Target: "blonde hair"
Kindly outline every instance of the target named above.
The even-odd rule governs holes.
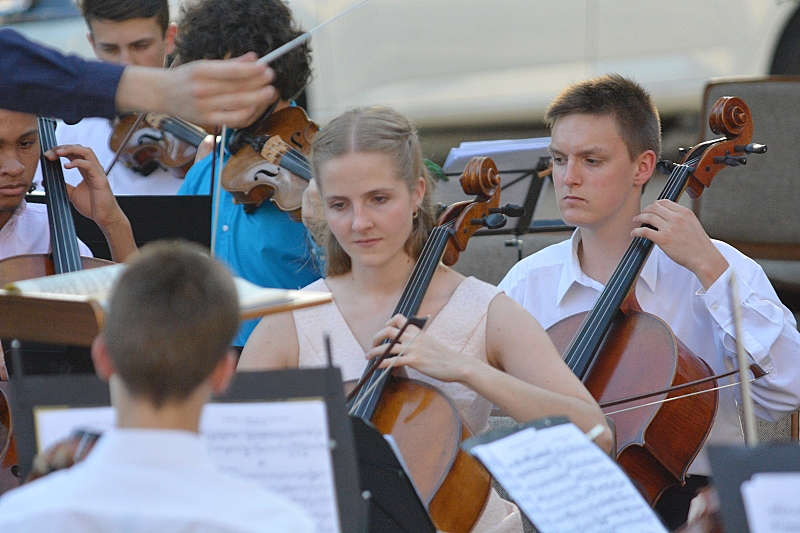
[[[417,215],[414,219],[412,230],[405,244],[405,250],[412,258],[417,259],[435,222],[432,200],[433,182],[422,159],[422,151],[416,129],[406,117],[387,107],[369,107],[350,110],[334,119],[316,134],[313,141],[311,159],[312,171],[322,192],[324,184],[319,170],[326,161],[354,152],[380,153],[390,156],[394,163],[397,178],[405,182],[411,191],[420,177],[424,177],[426,184],[425,193]],[[326,225],[322,243],[326,249],[326,276],[345,274],[352,269],[350,258]]]

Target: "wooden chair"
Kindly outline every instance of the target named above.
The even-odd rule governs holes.
[[[760,263],[782,300],[796,315],[800,315],[800,76],[776,76],[770,77],[722,79],[709,82],[704,91],[700,140],[713,138],[706,119],[714,102],[719,96],[739,96],[750,108],[754,123],[753,142],[767,144],[768,152],[762,155],[754,154],[748,157],[746,169],[719,175],[715,184],[693,203],[693,207],[709,235],[729,243]],[[759,423],[759,432],[764,440],[784,440],[790,435],[793,440],[798,441],[798,411],[776,424]]]

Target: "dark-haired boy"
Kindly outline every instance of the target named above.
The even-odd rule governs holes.
[[[80,0],[78,3],[88,28],[87,37],[97,58],[114,64],[164,68],[167,55],[173,52],[177,26],[169,20],[169,6],[167,0]],[[117,195],[168,195],[175,194],[184,181],[167,169],[159,168],[136,171],[118,161],[107,175],[113,192]],[[112,122],[102,118],[89,118],[73,125],[59,125],[56,134],[59,144],[83,144],[93,149],[104,168],[108,168],[115,155],[108,144],[112,131]],[[67,171],[64,176],[68,184],[80,181],[75,172]],[[41,182],[38,175],[35,182]]]
[[[163,243],[144,247],[113,288],[103,332],[93,343],[92,356],[97,374],[109,382],[112,402],[116,413],[116,428],[104,434],[84,461],[68,469],[56,472],[9,492],[0,499],[0,530],[5,531],[50,531],[54,532],[123,531],[130,533],[161,531],[247,533],[313,532],[311,517],[291,502],[248,481],[223,475],[214,465],[198,432],[201,411],[212,394],[225,390],[235,370],[235,357],[227,348],[238,324],[238,302],[233,280],[224,266],[211,259],[197,246],[178,243]]]
[[[736,272],[742,313],[745,351],[770,374],[753,383],[756,414],[772,421],[800,406],[800,338],[792,312],[782,305],[759,265],[725,243],[710,239],[692,211],[676,203],[662,199],[641,209],[641,195],[656,166],[661,146],[659,116],[647,93],[635,83],[615,74],[571,85],[556,98],[545,115],[551,127],[554,184],[559,208],[565,222],[578,226],[571,239],[542,250],[516,264],[499,285],[547,328],[566,316],[590,310],[634,237],[645,237],[656,243],[635,284],[636,298],[643,309],[663,319],[692,352],[704,358],[717,374],[736,364],[736,345],[729,293],[730,273]],[[742,442],[735,389],[719,390],[719,406],[708,443]],[[658,509],[672,528],[685,522],[689,499],[705,478],[691,475],[685,491],[675,490],[661,498]],[[709,475],[709,467],[703,450],[689,468],[689,474]]]
[[[261,286],[294,289],[303,287],[320,277],[310,251],[310,239],[305,227],[267,200],[253,211],[233,202],[233,195],[221,189],[214,255],[228,264],[235,274]],[[252,50],[263,56],[300,34],[286,5],[279,0],[202,0],[185,5],[180,20],[180,33],[176,41],[176,52],[181,62],[199,59],[220,59]],[[274,85],[279,94],[277,100],[253,114],[249,123],[255,123],[270,106],[275,111],[288,107],[304,88],[310,76],[310,50],[303,44],[270,64],[275,73]],[[190,168],[179,194],[211,194],[218,168],[211,168],[216,158],[210,154]],[[233,344],[243,346],[258,321],[253,320],[244,323]],[[231,155],[226,148],[224,156],[225,162]]]

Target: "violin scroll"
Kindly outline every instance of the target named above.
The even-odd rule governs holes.
[[[726,137],[700,143],[691,149],[683,161],[691,163],[695,168],[687,185],[687,191],[692,198],[698,198],[705,188],[709,186],[717,172],[726,167],[746,164],[748,153],[764,153],[767,146],[751,143],[753,132],[753,122],[749,108],[743,100],[737,97],[720,97],[714,104],[708,120],[711,131]],[[692,161],[696,158],[700,159],[696,162]]]

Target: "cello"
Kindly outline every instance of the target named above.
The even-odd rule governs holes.
[[[392,435],[408,467],[410,476],[437,529],[452,532],[465,532],[470,530],[482,512],[490,490],[490,476],[474,459],[459,448],[460,442],[471,435],[451,400],[429,384],[391,375],[390,371],[373,371],[381,362],[377,358],[369,362],[359,382],[348,397],[350,414],[372,423],[381,433]],[[504,212],[509,209],[499,207],[499,177],[494,163],[488,158],[473,158],[467,165],[461,178],[462,187],[467,194],[477,194],[475,201],[460,202],[449,207],[442,215],[428,237],[393,313],[411,317],[417,312],[440,261],[447,265],[454,264],[470,236],[482,226],[499,227],[505,222]],[[419,438],[430,433],[436,427],[436,438]]]
[[[15,256],[0,261],[0,283],[4,284],[9,282],[107,265],[109,261],[93,258],[81,257],[70,205],[60,161],[51,161],[44,156],[45,152],[56,146],[54,119],[38,117],[38,124],[43,182],[46,189],[52,253]],[[13,421],[11,416],[6,386],[8,382],[0,381],[0,443],[0,493],[19,484],[16,445],[13,436]]]
[[[652,241],[637,236],[631,243],[591,311],[567,317],[549,328],[548,332],[570,368],[579,377],[601,406],[622,404],[623,408],[609,415],[616,427],[617,444],[616,459],[629,476],[636,482],[651,506],[669,486],[683,482],[688,468],[703,445],[710,431],[716,412],[718,397],[714,373],[706,362],[690,352],[661,319],[643,311],[637,301],[633,288],[653,245]],[[753,126],[748,106],[739,98],[723,97],[714,104],[709,121],[712,132],[725,136],[701,143],[690,149],[681,163],[673,166],[667,183],[659,198],[676,201],[685,189],[694,197],[699,197],[721,168],[744,164],[746,153],[763,153],[767,147],[751,143]],[[645,402],[643,397],[651,395],[655,390],[658,402]],[[680,401],[667,401],[684,396]],[[641,354],[647,354],[646,364]]]

